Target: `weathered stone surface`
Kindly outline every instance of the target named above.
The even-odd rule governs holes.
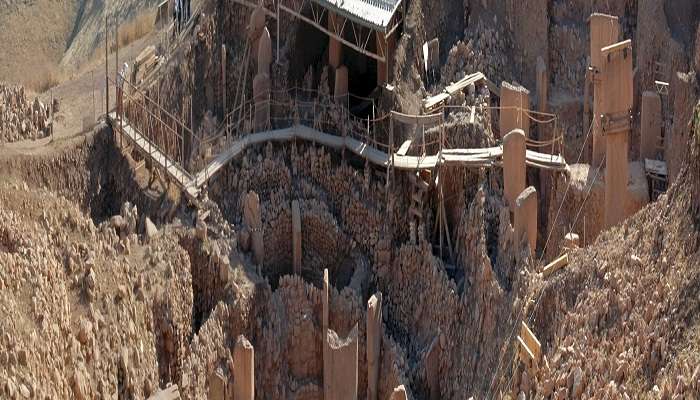
[[[381,340],[383,336],[382,313],[382,294],[379,292],[369,298],[367,305],[367,355],[368,371],[367,400],[377,400],[380,371],[379,368],[380,364],[381,344]]]
[[[502,137],[514,130],[522,130],[527,139],[530,135],[530,121],[527,112],[530,108],[530,101],[529,97],[530,93],[527,89],[522,86],[503,81],[501,86],[500,101],[500,111],[499,130]]]
[[[254,350],[252,345],[244,336],[240,335],[237,340],[235,345],[233,354],[234,360],[233,377],[234,375],[233,388],[233,398],[239,400],[252,400],[255,398],[254,359]]]
[[[149,241],[157,237],[159,232],[158,229],[148,216],[147,218],[146,216],[144,223],[144,232],[147,240]]]
[[[246,196],[244,204],[244,223],[251,229],[252,247],[256,263],[262,264],[264,259],[264,246],[262,232],[262,219],[260,207],[260,201],[259,197],[256,193],[251,191]]]
[[[525,188],[526,184],[526,136],[522,130],[516,129],[506,134],[503,140],[504,155],[503,156],[504,192],[505,202],[509,207],[514,208],[516,199]]]
[[[356,400],[358,395],[358,329],[356,324],[349,334],[347,338],[340,338],[335,331],[329,329],[327,334],[328,352],[329,359],[328,368],[328,374],[324,374],[324,383],[328,380],[327,389],[324,398],[330,399],[347,400]]]
[[[534,187],[530,186],[523,191],[518,197],[515,204],[514,219],[515,238],[518,246],[522,243],[527,242],[529,246],[531,254],[534,256],[536,248],[537,232],[537,212],[538,208],[537,203],[537,193]]]

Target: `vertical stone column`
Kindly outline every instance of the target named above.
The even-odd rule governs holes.
[[[406,390],[403,384],[394,389],[392,394],[391,395],[390,400],[408,400],[408,398]]]
[[[292,213],[293,247],[293,267],[295,275],[301,275],[302,261],[302,233],[300,209],[298,200],[294,200],[292,203]]]
[[[217,369],[210,377],[208,397],[208,400],[225,400],[226,390],[226,380],[222,373]]]
[[[324,375],[324,384],[328,380],[328,390],[323,399],[342,400],[357,400],[358,392],[358,328],[356,324],[346,339],[339,338],[337,333],[329,329],[327,335],[329,362],[328,375]]]
[[[537,57],[536,76],[537,91],[538,101],[538,112],[547,112],[548,108],[547,102],[548,100],[548,82],[547,67],[542,57]]]
[[[345,101],[345,97],[348,93],[348,69],[344,64],[335,70],[334,95],[338,101]]]
[[[526,141],[524,132],[520,129],[516,129],[504,136],[503,143],[503,162],[504,184],[504,194],[507,206],[514,208],[516,199],[526,187]]]
[[[645,159],[655,159],[658,152],[657,148],[661,135],[661,99],[659,94],[654,91],[645,91],[642,96],[641,115],[641,131],[639,159],[642,161]]]
[[[531,186],[522,191],[515,202],[514,225],[516,244],[519,246],[523,241],[527,240],[532,255],[534,256],[536,248],[537,232],[537,217],[538,213],[537,196],[537,191]]]
[[[259,196],[251,190],[246,196],[244,203],[244,210],[243,217],[244,223],[248,226],[251,231],[252,241],[252,245],[255,262],[261,265],[264,260],[264,246],[262,234],[262,223]]]
[[[436,337],[431,344],[426,356],[426,366],[427,382],[429,393],[429,400],[440,400],[440,394],[439,380],[440,374],[440,348],[439,337]]]
[[[324,399],[331,399],[329,390],[330,386],[330,381],[331,371],[330,369],[331,361],[329,357],[328,344],[329,316],[329,276],[328,269],[326,268],[323,275],[322,307],[322,320],[323,364],[323,375]]]
[[[590,37],[591,66],[593,70],[591,74],[591,79],[593,83],[594,99],[593,105],[592,152],[591,166],[597,167],[602,160],[605,152],[605,143],[602,138],[601,116],[601,80],[600,73],[602,66],[603,58],[601,52],[602,48],[617,42],[620,34],[620,26],[618,17],[599,13],[594,13],[589,17]]]
[[[342,63],[342,43],[331,35],[329,38],[329,65],[334,69],[339,68]],[[344,23],[344,18],[333,12],[328,11],[328,30],[339,35],[341,34],[341,30]]]
[[[631,41],[627,40],[602,49],[603,61],[601,72],[601,92],[600,112],[604,115],[603,134],[606,141],[605,198],[605,226],[610,227],[622,221],[626,216],[625,212],[628,194],[628,144],[631,125],[630,119],[633,102],[633,78],[632,45]]]
[[[270,34],[266,26],[264,27],[258,41],[257,56],[257,74],[253,81],[253,86],[255,106],[255,129],[258,131],[264,130],[270,127],[270,95],[271,91],[270,70],[270,66],[272,59],[272,47]]]
[[[527,89],[522,86],[512,84],[504,81],[501,86],[500,103],[501,108],[500,112],[499,129],[502,137],[513,130],[518,129],[522,130],[526,138],[529,137],[529,133],[530,121],[525,110],[530,110],[530,101],[529,97],[530,93]]]
[[[255,396],[254,385],[254,349],[251,343],[242,335],[239,335],[235,345],[233,357],[234,359],[233,374],[234,378],[233,385],[234,400],[253,400]]]
[[[366,329],[367,333],[367,341],[366,346],[368,369],[367,367],[368,375],[367,400],[377,400],[379,379],[379,371],[381,347],[383,334],[382,323],[382,295],[379,291],[369,299],[367,305],[367,325]]]

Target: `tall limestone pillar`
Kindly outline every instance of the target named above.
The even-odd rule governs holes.
[[[344,400],[357,400],[358,396],[358,328],[356,324],[346,339],[340,338],[334,330],[329,329],[327,333],[328,353],[329,358],[328,369],[328,375],[324,374],[324,387],[327,381],[327,391],[323,399]]]
[[[254,9],[251,16],[247,29],[247,33],[251,51],[250,52],[250,56],[253,60],[257,60],[258,53],[257,51],[260,37],[262,33],[265,26],[265,13],[262,6]]]
[[[660,142],[662,132],[661,99],[659,94],[654,91],[645,91],[642,96],[641,117],[640,160],[649,159],[655,159],[658,152],[657,148]]]
[[[506,135],[503,140],[503,162],[504,184],[504,195],[507,206],[514,208],[516,199],[526,187],[526,137],[523,131],[519,129],[515,129]]]
[[[403,384],[394,389],[392,394],[391,395],[390,400],[408,400],[408,398],[406,390]]]
[[[514,222],[515,239],[518,246],[523,242],[527,240],[532,255],[535,255],[537,236],[537,221],[538,211],[537,192],[535,188],[530,186],[520,193],[515,203]]]
[[[302,259],[302,239],[300,207],[297,199],[292,202],[292,208],[293,252],[293,266],[294,274],[301,275]]]
[[[234,379],[233,386],[234,399],[239,400],[253,400],[255,396],[254,385],[254,349],[251,343],[241,334],[237,340],[234,348],[233,359],[234,357],[233,375]]]
[[[258,41],[257,56],[257,60],[258,64],[257,73],[253,81],[253,86],[255,106],[255,127],[256,131],[260,131],[270,128],[270,109],[271,91],[270,66],[272,59],[272,46],[270,34],[268,28],[264,27]]]
[[[366,329],[367,335],[367,341],[366,346],[368,369],[367,367],[368,375],[367,400],[377,400],[378,393],[380,360],[381,346],[383,334],[382,326],[382,295],[379,291],[369,299],[367,305],[367,325]]]
[[[323,276],[322,301],[322,323],[323,367],[323,373],[324,399],[329,399],[329,385],[330,379],[326,379],[331,376],[331,363],[328,350],[329,311],[329,273],[327,268],[325,268]]]
[[[500,108],[499,128],[501,137],[516,129],[522,130],[526,138],[529,138],[530,124],[530,120],[526,111],[530,109],[530,101],[529,97],[530,93],[527,89],[522,86],[512,84],[504,81],[501,86],[500,101]]]
[[[591,166],[595,168],[602,162],[605,151],[605,142],[602,137],[601,117],[601,103],[603,99],[601,92],[602,91],[600,74],[603,63],[603,57],[601,53],[602,48],[617,42],[620,34],[620,25],[618,17],[599,13],[594,13],[589,17],[590,37],[590,41],[591,79],[593,83],[594,98],[593,105],[592,150]],[[589,128],[585,126],[584,129]]]
[[[601,72],[601,92],[602,98],[600,104],[602,127],[602,134],[605,139],[606,149],[605,156],[606,160],[605,179],[605,226],[610,227],[622,221],[626,216],[625,212],[628,194],[628,158],[629,136],[631,129],[631,111],[633,104],[633,75],[632,44],[631,39],[603,48],[601,52],[603,56]]]

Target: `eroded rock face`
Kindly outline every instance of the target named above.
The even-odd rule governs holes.
[[[10,86],[0,83],[0,143],[5,142],[13,142],[28,139],[36,139],[44,137],[50,133],[50,108],[46,106],[37,98],[32,101],[27,97],[23,87],[16,87]]]

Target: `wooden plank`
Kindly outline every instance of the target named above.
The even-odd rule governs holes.
[[[397,152],[396,154],[401,155],[406,155],[406,154],[408,151],[412,142],[412,140],[406,140],[400,147]]]
[[[568,265],[568,254],[564,254],[546,266],[544,268],[542,272],[545,279],[555,272]]]
[[[527,347],[531,352],[536,362],[539,362],[541,355],[541,344],[533,333],[525,323],[524,321],[521,321],[521,325],[520,336]]]

